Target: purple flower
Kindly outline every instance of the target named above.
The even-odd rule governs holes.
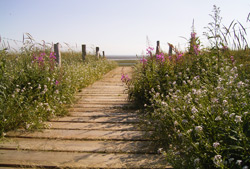
[[[194,32],[191,33],[191,38],[194,39],[196,38],[196,33]]]
[[[196,55],[198,55],[200,51],[199,46],[200,45],[194,45],[194,51]]]
[[[172,58],[172,56],[169,56],[168,59],[171,60]]]
[[[140,62],[144,64],[148,63],[147,62],[147,59],[145,59],[144,56],[141,60],[140,58]]]
[[[55,61],[56,57],[55,55],[54,52],[51,52],[50,55],[50,59],[53,60],[54,59]]]
[[[156,59],[162,62],[166,61],[165,60],[164,54],[162,53],[158,54],[156,54]]]
[[[45,52],[43,52],[39,55],[42,57],[46,55]]]
[[[122,82],[125,78],[125,75],[123,73],[121,78]]]
[[[128,76],[127,74],[126,77],[125,75],[126,81],[130,81],[131,80]]]
[[[127,83],[131,80],[128,76],[129,75],[126,75],[122,74],[121,81]]]
[[[152,55],[152,51],[155,49],[152,47],[148,47],[146,50],[148,55],[149,53],[150,57]]]
[[[230,56],[230,58],[233,64],[235,62],[234,57],[235,56]]]
[[[59,81],[57,79],[55,82],[55,85],[58,85],[59,83]]]
[[[180,60],[183,55],[183,53],[178,53],[177,60],[177,61]]]

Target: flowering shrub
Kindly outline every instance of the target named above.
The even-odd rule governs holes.
[[[166,59],[162,62],[159,62],[158,56],[147,58],[147,64],[141,64],[137,65],[136,70],[129,86],[129,90],[130,98],[136,102],[142,109],[142,114],[146,121],[144,125],[150,129],[155,128],[153,136],[159,140],[159,144],[160,152],[163,153],[174,168],[250,168],[250,99],[249,80],[244,76],[244,72],[241,65],[237,65],[232,57],[224,55],[221,56],[220,70],[218,73],[218,58],[210,53],[197,54],[192,55],[185,54],[181,56],[177,55],[170,59]],[[166,55],[162,58],[169,58]]]
[[[66,54],[62,53],[62,67],[60,68],[56,66],[54,53],[37,51],[35,50],[13,55],[4,51],[0,51],[0,130],[0,135],[4,135],[6,131],[20,127],[31,129],[39,127],[43,125],[42,122],[52,117],[59,115],[64,115],[66,113],[65,105],[72,103],[74,94],[81,88],[85,87],[90,84],[115,67],[116,63],[103,59],[96,60],[94,56],[88,56],[84,63],[80,60]],[[78,55],[77,57],[81,58],[81,53],[76,53],[73,55]]]

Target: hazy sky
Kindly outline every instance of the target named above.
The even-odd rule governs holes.
[[[104,50],[107,55],[120,54],[118,55],[136,54],[140,55],[147,48],[147,36],[154,48],[157,40],[161,40],[161,46],[164,50],[168,50],[167,42],[169,42],[184,49],[187,41],[179,36],[189,38],[193,19],[195,23],[195,30],[203,43],[207,39],[201,34],[205,31],[204,27],[213,19],[208,15],[212,13],[213,5],[217,5],[221,10],[222,22],[228,26],[233,19],[239,20],[244,26],[249,28],[248,32],[250,35],[250,22],[246,22],[250,9],[250,0],[153,0],[0,0],[0,35],[6,43],[8,38],[22,41],[23,33],[29,32],[37,42],[43,40],[47,42],[59,42],[62,44],[65,42],[76,48],[76,43],[80,51],[80,44],[86,44],[91,51],[90,47],[99,46],[101,51]]]

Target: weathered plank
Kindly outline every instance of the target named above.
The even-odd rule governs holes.
[[[94,117],[63,117],[55,119],[50,120],[50,121],[59,122],[80,122],[97,123],[138,123],[139,121],[139,119],[135,117],[128,117],[124,116],[120,117],[121,116],[105,117],[96,117],[92,116]]]
[[[149,137],[146,137],[147,132],[143,131],[111,131],[91,130],[58,130],[44,129],[43,131],[35,132],[25,132],[24,130],[12,131],[7,133],[6,137],[13,137],[32,138],[53,139],[63,139],[82,140],[111,140],[132,141],[136,141],[149,140]]]
[[[134,124],[132,123],[77,123],[59,122],[46,122],[45,124],[47,125],[49,129],[53,129],[76,130],[101,130],[106,131],[104,130],[113,131],[138,131],[142,130]]]
[[[64,152],[55,152],[33,151],[28,151],[6,150],[0,150],[0,165],[11,165],[34,166],[32,167],[40,166],[44,167],[77,168],[171,168],[166,163],[164,158],[158,155],[150,154],[128,154],[94,153],[86,153]]]
[[[138,115],[136,113],[121,111],[99,111],[101,112],[96,111],[92,111],[86,112],[86,111],[84,112],[70,112],[70,116],[73,117],[88,117],[86,116],[95,117],[111,117],[115,116],[124,117],[134,117]]]
[[[131,104],[123,104],[117,103],[107,104],[109,103],[103,104],[95,104],[89,103],[85,104],[87,103],[84,103],[80,104],[74,104],[74,106],[72,107],[77,108],[105,108],[120,107],[131,106]]]
[[[51,140],[43,139],[31,139],[17,138],[13,138],[9,140],[4,142],[0,142],[0,149],[17,150],[22,150],[45,151],[53,151],[76,152],[82,152],[105,153],[154,153],[158,153],[157,152],[152,145],[152,141],[93,141],[71,140],[55,140],[49,139]]]

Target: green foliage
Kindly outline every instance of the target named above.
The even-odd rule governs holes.
[[[198,56],[185,54],[181,59],[165,57],[165,61],[161,61],[154,56],[147,58],[147,62],[137,66],[129,87],[130,98],[136,101],[138,105],[142,108],[142,114],[146,121],[145,126],[155,129],[153,136],[159,140],[160,149],[174,168],[240,168],[250,165],[249,151],[250,147],[249,141],[250,137],[249,123],[250,117],[250,109],[249,80],[245,78],[242,66],[238,66],[227,56],[221,55],[222,63],[218,74],[218,58],[209,52],[204,52]]]
[[[34,129],[42,126],[44,121],[55,116],[60,116],[67,113],[65,106],[73,102],[75,93],[80,89],[89,85],[100,78],[106,73],[115,67],[117,63],[104,59],[97,59],[93,56],[88,55],[86,61],[82,62],[80,53],[62,53],[62,67],[57,67],[55,61],[53,54],[46,50],[45,52],[35,48],[24,48],[23,53],[8,53],[4,51],[0,51],[0,127],[0,135],[4,135],[6,131],[18,128]]]

